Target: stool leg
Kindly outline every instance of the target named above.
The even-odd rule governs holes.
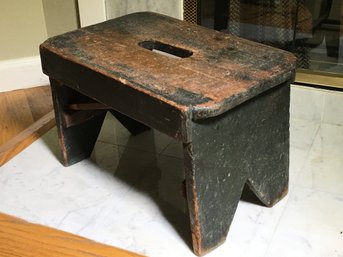
[[[288,173],[289,163],[289,155],[288,148],[289,150],[288,140],[285,141],[284,138],[288,138],[289,131],[288,129],[288,125],[281,122],[273,127],[265,131],[268,131],[269,136],[259,137],[256,143],[256,151],[250,154],[249,162],[251,163],[248,176],[247,183],[249,187],[265,206],[271,207],[284,197],[288,191],[289,171]],[[263,130],[261,126],[260,130],[261,134]]]
[[[289,107],[288,86],[273,92],[270,97],[265,99],[266,101],[261,101],[261,115],[260,121],[253,131],[257,135],[254,139],[253,147],[249,148],[249,155],[246,157],[250,164],[248,171],[248,178],[247,183],[249,187],[261,201],[266,206],[271,207],[286,195],[288,191],[289,171]]]
[[[285,83],[258,96],[217,117],[192,122],[191,129],[192,140],[184,145],[187,196],[189,209],[194,250],[196,254],[202,255],[224,242],[231,223],[245,183],[247,183],[256,195],[264,204],[271,206],[286,194],[288,185],[289,143],[289,83]]]
[[[57,81],[50,78],[50,81],[55,112],[56,123],[58,131],[59,140],[62,152],[62,162],[64,166],[69,166],[82,160],[89,157],[93,149],[102,125],[106,112],[102,112],[75,126],[67,127],[63,125],[63,116],[68,105],[77,102],[81,102],[89,98],[70,88],[61,84]]]
[[[237,168],[231,167],[230,159],[226,158],[226,153],[220,149],[220,146],[214,145],[207,145],[208,141],[204,142],[201,141],[184,144],[186,180],[186,186],[188,205],[192,235],[193,247],[194,253],[200,256],[205,254],[218,246],[225,241],[230,226],[241,195],[246,178],[246,174]],[[227,161],[223,160],[224,156]]]

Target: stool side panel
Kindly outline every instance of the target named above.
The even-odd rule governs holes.
[[[267,206],[271,206],[283,197],[288,188],[289,150],[289,107],[290,83],[289,81],[270,90],[219,116],[203,120],[192,122],[192,141],[185,145],[185,152],[186,160],[185,164],[188,200],[195,251],[201,255],[209,251],[223,242],[230,226],[245,183],[247,183],[259,199]]]

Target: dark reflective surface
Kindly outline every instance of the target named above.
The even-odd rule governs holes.
[[[342,0],[228,0],[200,0],[200,18],[198,21],[201,25],[259,42],[280,48],[293,52],[298,58],[297,67],[301,68],[324,72],[343,74],[343,62],[341,36],[342,32],[341,19],[343,12]]]

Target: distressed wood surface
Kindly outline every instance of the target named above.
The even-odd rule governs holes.
[[[170,105],[184,113],[191,113],[193,119],[215,116],[224,112],[266,90],[291,78],[295,67],[295,57],[287,52],[187,23],[165,16],[152,13],[135,13],[99,24],[81,29],[52,38],[41,45],[41,52],[44,73],[59,79],[60,67],[48,65],[52,60],[57,59],[65,64],[72,62],[85,67],[85,73],[89,69],[120,82],[125,85]],[[155,48],[162,48],[170,52],[183,56],[187,56],[191,53],[189,57],[175,59],[149,51]],[[75,82],[75,87],[82,82]]]
[[[106,114],[106,112],[103,112],[82,118],[82,122],[77,122],[72,120],[68,123],[65,112],[68,112],[67,107],[77,102],[89,102],[89,97],[81,94],[70,88],[63,85],[55,80],[50,78],[50,82],[53,98],[56,122],[59,136],[59,140],[62,150],[62,157],[63,165],[68,166],[87,158],[91,155]]]
[[[289,141],[289,83],[284,83],[246,102],[222,115],[212,118],[194,122],[192,128],[192,139],[191,143],[184,144],[187,196],[190,215],[194,252],[199,255],[204,255],[224,242],[233,218],[245,184],[249,187],[263,204],[270,207],[283,198],[288,191]]]
[[[142,257],[142,255],[135,254],[121,249],[105,245],[65,232],[58,230],[35,224],[29,223],[23,220],[4,214],[0,214],[0,256],[5,257],[12,257],[16,256],[25,257],[67,257],[87,257],[91,256],[104,257]]]
[[[265,205],[271,206],[284,196],[288,188],[289,124],[289,87],[294,78],[296,60],[292,54],[198,26],[153,13],[136,13],[58,36],[47,41],[40,46],[43,71],[50,76],[64,165],[70,165],[88,157],[92,150],[103,120],[103,114],[89,110],[74,116],[67,115],[68,108],[95,102],[94,107],[105,106],[134,134],[151,127],[182,141],[184,148],[187,196],[194,251],[197,255],[205,254],[222,243],[225,239],[245,183]],[[181,58],[171,58],[151,50],[160,50]]]

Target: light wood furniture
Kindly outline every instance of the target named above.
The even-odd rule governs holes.
[[[102,244],[65,232],[58,230],[35,224],[29,223],[23,220],[4,214],[0,214],[0,257],[11,257],[15,256],[26,257],[87,257],[91,256],[104,257],[142,257],[142,255],[135,254],[124,250]]]
[[[43,86],[32,88],[0,93],[0,166],[1,166],[15,156],[43,134],[55,125],[53,109],[52,104],[51,91],[49,86]]]

